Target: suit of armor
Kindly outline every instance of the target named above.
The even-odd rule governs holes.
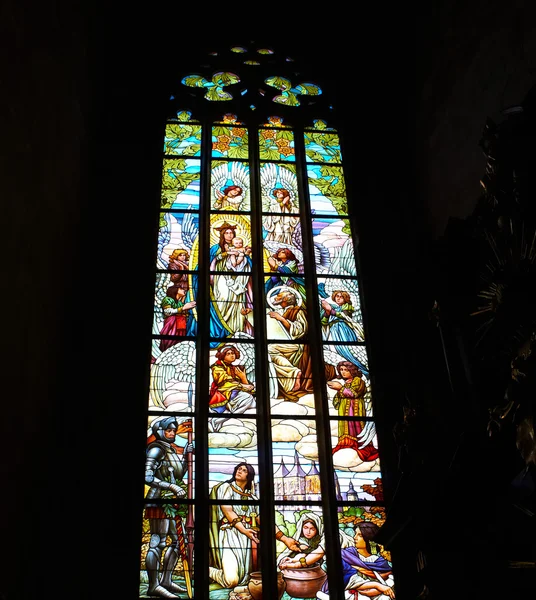
[[[181,519],[167,515],[162,504],[148,502],[145,513],[149,521],[151,537],[146,560],[146,566],[149,580],[148,595],[166,598],[177,598],[175,593],[184,592],[186,589],[172,581],[172,574],[179,557],[179,536],[183,535]],[[177,417],[168,417],[153,423],[154,441],[148,443],[145,467],[145,482],[150,488],[146,496],[149,499],[171,499],[184,498],[187,491],[176,482],[181,481],[186,471],[185,462],[186,455],[194,449],[188,443],[181,458],[174,443],[178,424]],[[166,549],[166,540],[169,535],[171,542]],[[160,562],[165,549],[163,563]],[[163,572],[160,578],[161,567]]]

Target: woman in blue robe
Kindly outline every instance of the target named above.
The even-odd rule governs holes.
[[[323,329],[323,336],[324,340],[337,344],[337,342],[356,342],[363,341],[364,337],[361,325],[352,319],[354,308],[351,302],[350,294],[344,290],[335,290],[332,294],[332,303],[327,300],[327,293],[319,285],[319,293],[323,297],[321,301],[321,322]],[[368,378],[369,373],[368,369],[363,365],[351,351],[351,346],[337,345],[337,352],[341,356],[346,360],[356,365],[361,372]]]
[[[357,524],[354,536],[355,546],[341,549],[341,555],[343,571],[343,578],[345,589],[345,598],[358,598],[360,593],[364,596],[378,600],[394,599],[395,595],[393,586],[392,567],[390,562],[380,555],[372,553],[370,543],[380,528],[372,522],[361,522]],[[330,598],[327,579],[321,590],[322,594],[318,593],[318,598]]]
[[[210,329],[210,337],[215,338],[222,338],[231,337],[240,330],[229,326],[222,317],[218,304],[222,303],[222,308],[229,309],[229,305],[235,308],[245,316],[245,311],[251,311],[252,305],[252,284],[250,275],[245,287],[243,303],[237,300],[238,296],[234,295],[229,287],[227,297],[215,298],[214,293],[217,277],[227,277],[224,275],[220,276],[213,273],[218,271],[228,273],[229,269],[227,264],[228,252],[236,235],[237,225],[225,222],[214,229],[219,232],[219,241],[211,247],[209,256],[211,276]],[[243,259],[247,261],[247,269],[243,272],[251,272],[252,263],[250,256],[246,255]],[[218,342],[214,342],[210,345],[217,346]],[[217,287],[221,292],[221,286]]]

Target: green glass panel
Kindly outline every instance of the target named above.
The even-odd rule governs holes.
[[[294,135],[291,130],[281,129],[260,129],[258,134],[259,144],[259,153],[261,160],[283,160],[293,162],[295,161],[294,139]]]
[[[328,128],[327,122],[321,119],[314,119],[312,128],[319,131],[329,132],[327,131],[336,132],[335,128],[329,127]]]
[[[212,156],[216,158],[229,158],[233,159],[237,158],[244,159],[248,159],[248,136],[247,129],[238,125],[224,126],[226,125],[217,125],[212,128]]]
[[[336,133],[322,133],[315,131],[305,131],[304,136],[305,150],[308,162],[319,163],[341,163],[342,158],[341,153],[339,138]]]
[[[348,213],[346,190],[342,167],[314,165],[308,165],[307,170],[312,211],[316,214],[334,215],[347,215]]]
[[[206,79],[201,75],[195,74],[188,75],[181,80],[183,84],[190,87],[198,87],[206,89],[205,99],[212,101],[227,101],[232,99],[233,95],[227,90],[228,86],[238,83],[240,80],[239,76],[230,72],[216,72],[210,81]]]
[[[164,153],[179,156],[200,156],[201,152],[201,126],[199,125],[168,123],[166,126],[164,141]]]
[[[282,93],[272,98],[274,102],[294,107],[300,106],[300,101],[298,96],[303,95],[307,95],[316,96],[322,94],[321,88],[315,84],[311,83],[301,83],[293,84],[289,79],[279,76],[273,76],[265,79],[265,83],[269,86],[275,88],[281,91]]]
[[[199,207],[200,173],[200,163],[199,159],[191,158],[186,159],[182,158],[165,158],[163,162],[162,190],[161,195],[161,207],[167,209],[194,209]]]

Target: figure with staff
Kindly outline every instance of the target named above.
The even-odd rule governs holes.
[[[147,503],[144,516],[149,520],[150,536],[149,550],[145,559],[149,582],[148,591],[149,596],[165,598],[177,598],[178,593],[188,592],[188,596],[192,598],[192,590],[190,578],[190,564],[184,537],[184,527],[175,500],[186,497],[187,489],[181,481],[186,471],[187,457],[193,453],[193,445],[190,440],[183,449],[175,443],[177,434],[190,434],[192,430],[192,421],[190,417],[179,419],[171,415],[155,421],[152,425],[152,434],[148,440],[145,469],[145,482],[150,488],[145,498],[154,500],[171,499],[175,501],[168,504],[156,503]],[[172,576],[180,557],[184,571],[186,588],[173,581]],[[168,536],[171,541],[168,546]]]

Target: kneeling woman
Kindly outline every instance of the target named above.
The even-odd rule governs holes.
[[[323,527],[322,521],[320,516],[309,510],[301,516],[296,525],[296,532],[293,537],[297,542],[301,551],[295,551],[288,548],[283,551],[277,560],[280,569],[296,569],[316,566],[320,566],[324,560],[325,546]]]

